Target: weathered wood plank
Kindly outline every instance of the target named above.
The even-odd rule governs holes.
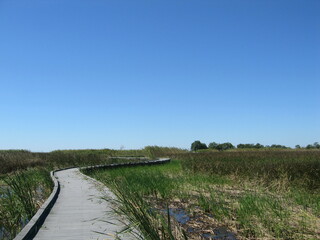
[[[61,188],[59,196],[49,215],[48,216],[34,239],[40,240],[51,239],[49,240],[70,239],[84,240],[95,239],[116,239],[115,234],[122,229],[123,225],[117,218],[117,217],[110,213],[111,207],[107,201],[101,199],[101,197],[107,196],[112,197],[112,193],[105,187],[102,191],[98,190],[97,183],[81,174],[77,168],[60,171],[55,173],[60,183]],[[129,236],[123,236],[122,234],[121,239],[133,239]],[[102,232],[110,234],[110,236],[102,235],[96,232]],[[105,221],[112,222],[113,224],[103,222]]]

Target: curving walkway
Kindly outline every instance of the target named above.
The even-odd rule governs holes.
[[[100,185],[95,181],[87,177],[81,173],[78,168],[74,168],[56,172],[55,175],[60,183],[61,189],[58,198],[34,239],[41,240],[57,240],[61,239],[66,240],[85,240],[116,239],[116,233],[120,231],[123,226],[117,216],[112,215],[111,211],[111,207],[109,203],[101,198],[106,196],[113,197],[113,196],[109,189]],[[121,239],[133,239],[131,236],[122,234],[120,236]],[[103,235],[96,232],[108,233],[108,235]]]

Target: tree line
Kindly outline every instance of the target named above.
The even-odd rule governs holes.
[[[291,148],[283,145],[276,144],[268,145],[263,145],[259,143],[253,144],[239,144],[235,146],[229,142],[221,143],[212,142],[207,145],[198,140],[194,141],[191,145],[191,151],[195,151],[203,149],[213,149],[221,151],[225,150],[234,149],[257,149],[268,148],[285,149],[289,149]],[[309,144],[305,147],[301,147],[300,145],[296,145],[295,148],[298,149],[304,149],[302,148],[309,149],[320,149],[320,145],[317,141],[313,144]]]

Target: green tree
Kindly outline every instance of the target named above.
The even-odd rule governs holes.
[[[239,144],[238,143],[237,148],[242,149],[255,148],[255,145],[253,144]]]
[[[254,148],[258,149],[263,148],[264,148],[264,145],[263,145],[259,143],[258,143],[256,144],[255,144]]]
[[[191,149],[192,151],[196,151],[202,149],[206,149],[208,148],[206,144],[205,143],[201,143],[198,139],[197,141],[194,141],[191,145]]]
[[[209,142],[208,148],[211,149],[217,149],[217,147],[219,144],[215,142],[211,142],[210,144]]]
[[[220,151],[231,149],[234,149],[235,147],[235,146],[228,142],[220,144],[219,143],[216,149]]]
[[[306,149],[320,149],[320,144],[317,142],[313,143],[315,144],[308,144],[306,147]]]
[[[242,149],[255,149],[253,148],[257,149],[264,148],[265,146],[259,143],[255,144],[239,144],[238,143],[237,148]]]
[[[283,145],[273,144],[269,147],[272,148],[285,149],[289,148]]]

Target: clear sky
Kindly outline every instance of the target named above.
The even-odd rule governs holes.
[[[58,149],[104,148],[141,148],[147,145],[172,146],[188,148],[195,139],[206,143],[215,142],[278,144],[293,146],[297,144],[305,145],[320,140],[320,0],[206,0],[66,0],[0,0],[0,149],[28,149],[34,151],[48,151]]]

